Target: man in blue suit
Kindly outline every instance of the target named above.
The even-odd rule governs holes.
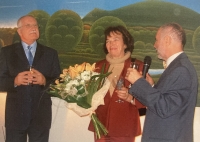
[[[27,15],[20,18],[17,23],[18,29],[17,31],[21,39],[22,42],[11,45],[2,48],[0,54],[0,91],[7,91],[6,105],[5,116],[6,138],[6,142],[27,142],[27,134],[30,142],[48,142],[49,135],[49,131],[51,124],[52,111],[51,108],[52,103],[49,94],[47,94],[45,90],[48,88],[49,84],[53,82],[57,78],[61,72],[57,53],[55,50],[37,43],[36,41],[39,37],[39,31],[37,22],[35,18],[31,16]],[[27,60],[31,57],[31,61]]]
[[[142,142],[193,142],[193,122],[194,114],[198,91],[198,78],[195,69],[185,53],[183,52],[183,48],[186,42],[186,38],[185,33],[181,26],[176,23],[170,23],[160,27],[156,35],[155,42],[154,46],[158,54],[158,58],[163,60],[167,62],[167,67],[161,76],[158,82],[154,85],[151,77],[147,74],[146,81],[142,76],[137,70],[130,68],[127,71],[126,79],[130,81],[132,85],[129,91],[133,96],[147,107],[147,111],[144,126],[142,138]]]

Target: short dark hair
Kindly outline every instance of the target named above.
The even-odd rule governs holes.
[[[120,26],[112,26],[108,27],[104,32],[105,38],[103,49],[104,47],[104,51],[107,55],[108,51],[106,47],[106,44],[107,36],[111,36],[109,35],[113,32],[119,34],[117,33],[121,33],[123,38],[123,40],[124,44],[128,47],[125,49],[125,52],[130,51],[132,54],[132,52],[134,48],[134,40],[132,36],[124,26],[118,25]]]

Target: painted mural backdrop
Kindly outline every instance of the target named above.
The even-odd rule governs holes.
[[[80,1],[60,0],[56,1],[50,0],[26,0],[28,1],[21,0],[11,2],[7,0],[0,0],[0,48],[19,41],[19,37],[16,31],[16,20],[23,15],[28,14],[33,15],[38,21],[40,29],[40,37],[38,42],[51,47],[57,50],[59,54],[60,62],[62,68],[67,68],[71,65],[78,63],[86,62],[93,63],[105,57],[102,49],[104,38],[103,32],[106,27],[116,25],[122,25],[126,27],[134,38],[134,50],[132,57],[139,59],[143,61],[144,57],[147,55],[152,57],[152,62],[151,69],[162,69],[162,61],[158,60],[153,46],[156,32],[157,30],[162,24],[170,22],[176,22],[183,26],[186,32],[187,38],[187,43],[184,50],[194,65],[197,71],[199,79],[200,81],[200,6],[200,0],[185,0],[183,3],[182,0],[127,0],[123,2],[115,0],[105,1],[94,0]],[[200,88],[199,91],[197,106],[200,106]],[[157,81],[160,75],[153,75],[155,81]]]

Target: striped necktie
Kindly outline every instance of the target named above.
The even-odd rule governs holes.
[[[28,58],[27,56],[29,63],[29,65],[32,66],[33,58],[33,56],[31,52],[31,47],[29,46],[27,46],[28,50]]]

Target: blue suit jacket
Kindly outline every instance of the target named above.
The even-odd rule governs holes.
[[[189,60],[185,53],[182,53],[173,61],[171,63],[163,73],[160,78],[156,85],[152,88],[150,84],[146,82],[144,78],[139,79],[134,83],[129,91],[129,93],[133,94],[140,102],[147,106],[147,110],[142,138],[142,142],[193,142],[193,123],[194,113],[197,97],[198,84],[198,80],[196,72],[193,66]]]
[[[0,91],[6,91],[7,93],[6,105],[5,118],[5,125],[7,129],[14,129],[23,130],[27,128],[30,124],[30,123],[37,127],[50,128],[51,124],[51,104],[52,104],[50,96],[45,91],[49,84],[53,82],[55,78],[57,78],[61,72],[57,53],[54,49],[44,46],[38,43],[37,46],[35,55],[33,63],[33,67],[44,75],[46,79],[46,86],[36,85],[32,85],[28,86],[22,85],[14,88],[14,78],[21,72],[29,69],[29,64],[22,46],[20,42],[12,45],[2,48],[0,54]]]

